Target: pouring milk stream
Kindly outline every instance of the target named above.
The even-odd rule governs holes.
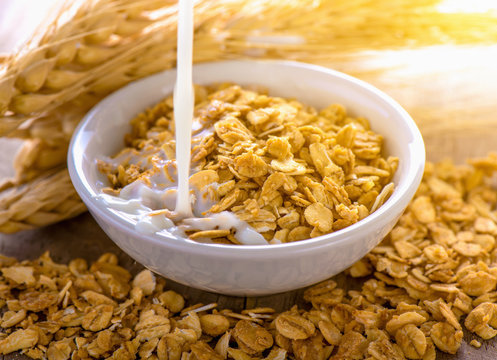
[[[193,0],[181,0],[179,3],[177,42],[177,74],[176,83],[174,91],[174,117],[176,136],[176,159],[178,179],[178,189],[175,212],[182,218],[192,217],[192,211],[190,202],[189,183],[190,158],[191,154],[191,131],[193,118],[194,100],[194,93],[192,75],[193,31]]]

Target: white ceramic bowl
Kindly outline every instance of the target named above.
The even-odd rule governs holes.
[[[385,136],[386,153],[400,157],[400,164],[394,179],[396,187],[388,201],[370,216],[353,225],[334,233],[308,240],[278,245],[252,246],[207,244],[171,237],[138,233],[132,224],[94,199],[106,180],[97,170],[96,159],[114,154],[124,146],[123,137],[130,129],[129,120],[173,91],[175,70],[166,71],[132,83],[107,97],[88,113],[75,132],[70,145],[68,163],[71,179],[77,191],[100,226],[117,245],[139,262],[153,271],[173,280],[199,289],[231,295],[261,295],[282,292],[306,286],[328,278],[344,270],[369,252],[390,231],[413,196],[421,180],[425,161],[425,151],[421,134],[408,113],[392,99],[371,85],[349,76],[326,68],[301,63],[278,61],[227,61],[201,64],[194,66],[194,81],[199,84],[231,82],[243,85],[263,85],[272,95],[295,98],[319,109],[336,102],[345,105],[350,114],[369,118],[373,130]]]

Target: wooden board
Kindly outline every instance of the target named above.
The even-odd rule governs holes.
[[[89,261],[95,261],[103,252],[112,252],[118,255],[121,264],[133,273],[137,273],[143,267],[135,261],[117,247],[98,226],[91,216],[87,213],[76,218],[59,224],[40,229],[9,235],[0,235],[0,253],[20,259],[33,259],[39,257],[44,251],[49,251],[54,261],[66,263],[72,258],[81,257]],[[192,304],[201,302],[205,304],[212,302],[218,303],[220,308],[228,308],[239,311],[245,307],[269,306],[281,311],[289,308],[293,305],[305,306],[302,297],[302,289],[295,291],[269,296],[248,298],[225,296],[206,292],[184,286],[169,280],[167,287],[176,291],[181,294]],[[467,344],[475,337],[465,331],[464,341],[456,356],[439,353],[436,359],[447,360],[497,360],[497,340],[483,343],[482,348],[477,349]],[[350,284],[350,278],[346,282],[343,276],[338,276],[337,280],[342,287],[357,288],[361,283],[360,279]],[[21,359],[29,359],[25,356],[15,355],[0,356],[0,360]]]

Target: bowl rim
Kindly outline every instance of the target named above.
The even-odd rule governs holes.
[[[251,258],[255,255],[275,258],[279,258],[297,250],[299,254],[332,244],[347,241],[353,236],[360,236],[360,232],[372,223],[381,222],[386,222],[393,216],[388,214],[400,206],[404,210],[414,195],[421,181],[424,169],[426,153],[422,136],[415,122],[403,107],[387,94],[366,82],[341,72],[318,65],[286,60],[226,60],[194,64],[194,68],[217,66],[229,63],[236,65],[248,66],[253,63],[291,67],[324,73],[351,83],[356,87],[364,89],[392,108],[403,120],[412,137],[412,141],[408,143],[409,165],[406,172],[400,176],[405,182],[401,188],[396,185],[394,191],[387,201],[374,212],[358,222],[340,230],[314,238],[289,243],[265,245],[237,245],[202,243],[187,239],[179,240],[171,235],[137,233],[132,223],[123,219],[93,198],[96,194],[91,187],[81,168],[83,154],[75,154],[81,140],[81,135],[87,126],[92,123],[95,114],[99,112],[100,108],[112,103],[113,99],[123,92],[127,91],[138,83],[145,82],[154,77],[159,77],[168,72],[175,72],[174,68],[157,73],[132,82],[109,94],[92,108],[83,118],[75,129],[69,145],[68,154],[68,167],[71,180],[77,192],[92,213],[103,219],[107,222],[133,236],[139,235],[142,240],[178,250],[184,250],[190,253],[200,253],[207,254],[214,253],[234,256],[238,258]]]

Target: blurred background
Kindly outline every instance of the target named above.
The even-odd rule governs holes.
[[[56,5],[59,0],[0,0],[0,54],[4,54],[12,52],[17,47],[32,34],[50,10]]]

